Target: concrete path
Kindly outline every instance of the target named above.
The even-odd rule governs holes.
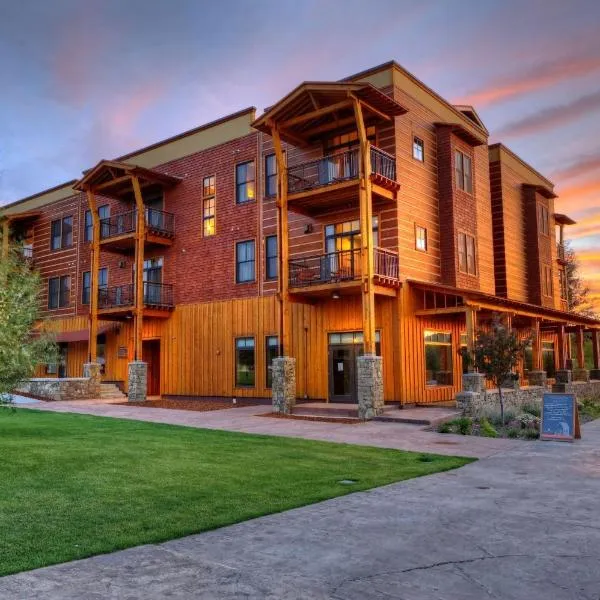
[[[4,600],[27,599],[61,600],[98,599],[131,600],[243,599],[388,600],[597,600],[600,596],[600,421],[583,426],[583,440],[577,443],[521,442],[511,449],[452,472],[411,480],[154,546],[146,546],[0,579],[0,597]]]
[[[323,422],[273,418],[261,416],[269,413],[270,406],[256,406],[203,412],[143,407],[88,401],[42,403],[28,408],[58,412],[71,412],[204,428],[310,439],[433,453],[474,457],[485,457],[520,445],[521,441],[515,440],[482,438],[443,434],[426,431],[421,427],[402,423],[373,422],[354,424],[327,423]]]

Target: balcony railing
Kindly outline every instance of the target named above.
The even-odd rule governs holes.
[[[118,286],[98,289],[98,309],[130,308],[136,305],[135,284],[126,284]],[[170,284],[165,284],[148,282],[144,282],[144,294],[143,301],[145,306],[164,308],[173,308],[174,304],[173,297],[173,286]]]
[[[33,263],[33,248],[30,246],[18,246],[14,248],[14,255],[17,260],[24,262],[30,265]]]
[[[327,156],[320,159],[299,164],[288,168],[288,194],[298,193],[358,178],[359,172],[359,152],[357,148],[348,151]],[[375,174],[395,182],[396,178],[395,157],[371,145],[371,172]]]
[[[564,244],[558,243],[557,244],[557,256],[558,260],[563,261],[565,261],[566,253]]]
[[[137,226],[137,210],[132,210],[127,212],[116,214],[100,220],[100,239],[104,240],[123,235],[136,232]],[[174,215],[154,208],[145,208],[145,214],[146,226],[149,232],[170,237],[174,237]]]
[[[289,287],[306,287],[314,285],[331,284],[359,279],[361,275],[361,249],[355,249],[306,257],[299,259],[293,259],[289,261]],[[398,254],[392,251],[377,247],[374,251],[374,272],[377,277],[387,283],[398,281],[399,271]]]

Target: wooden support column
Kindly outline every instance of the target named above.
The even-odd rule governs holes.
[[[532,325],[533,335],[532,347],[533,361],[533,371],[543,371],[542,344],[540,329],[540,319],[533,319]]]
[[[142,361],[143,312],[144,306],[144,288],[143,281],[144,259],[145,233],[146,222],[145,219],[145,209],[140,185],[137,176],[132,176],[131,180],[135,198],[137,214],[137,223],[135,241],[135,260],[136,270],[135,293],[136,297],[135,306],[135,326],[134,349],[134,361]]]
[[[359,196],[361,240],[361,267],[363,322],[364,354],[375,355],[375,309],[374,286],[374,253],[372,215],[372,188],[370,176],[371,172],[370,147],[366,134],[361,103],[357,98],[353,96],[354,109],[360,145],[359,178]]]
[[[95,363],[97,359],[98,312],[98,291],[99,287],[98,283],[100,250],[100,225],[95,195],[93,190],[86,190],[88,205],[92,217],[93,233],[91,249],[91,281],[90,298],[89,321],[88,362]]]
[[[5,218],[2,222],[2,257],[7,257],[9,250],[9,219]]]
[[[277,230],[279,265],[278,278],[278,296],[280,307],[279,322],[280,340],[280,356],[292,357],[291,336],[291,311],[289,295],[289,266],[288,197],[288,185],[287,168],[281,143],[280,134],[277,126],[271,124],[271,134],[273,141],[277,164]]]
[[[560,325],[557,330],[558,342],[558,354],[557,367],[560,371],[566,369],[566,338],[565,327],[564,325]]]
[[[475,347],[476,336],[477,322],[477,316],[476,309],[471,306],[467,306],[465,311],[466,325],[467,346],[467,350],[469,355],[473,356],[474,351]]]
[[[596,370],[600,370],[600,337],[598,329],[594,329],[591,333],[592,338],[593,360],[593,368]]]
[[[578,364],[578,369],[585,369],[585,362],[584,339],[584,332],[583,327],[578,327],[576,334],[576,356]]]

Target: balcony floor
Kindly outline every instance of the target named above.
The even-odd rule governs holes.
[[[101,309],[98,310],[98,318],[103,320],[112,321],[121,321],[133,319],[135,311],[134,307],[130,306],[124,307],[116,307]],[[145,306],[143,310],[143,318],[156,318],[165,319],[170,317],[174,308],[164,307]]]
[[[296,300],[300,302],[307,298],[318,299],[323,299],[330,298],[335,293],[342,297],[345,296],[356,296],[361,294],[361,280],[352,280],[351,281],[327,283],[296,287],[290,287],[289,292],[292,300]],[[375,295],[390,297],[396,297],[400,282],[393,285],[388,283],[378,282],[376,276],[375,281],[374,290]]]
[[[100,240],[100,245],[103,250],[122,252],[133,252],[135,248],[135,244],[136,232],[130,232],[120,235],[106,238]],[[153,232],[146,232],[144,239],[145,247],[160,246],[167,247],[173,245],[173,236],[163,235]]]

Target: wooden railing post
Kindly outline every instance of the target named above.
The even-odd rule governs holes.
[[[584,338],[584,331],[582,327],[578,327],[576,334],[576,356],[578,363],[578,369],[585,369],[585,361]]]
[[[539,319],[533,319],[532,325],[533,335],[532,345],[533,363],[533,371],[539,371],[543,370],[542,345],[540,327],[540,323]]]
[[[95,363],[97,359],[98,312],[98,293],[99,285],[98,281],[99,271],[100,247],[100,225],[95,195],[93,190],[90,189],[86,190],[89,209],[92,216],[93,233],[91,251],[91,279],[90,300],[89,323],[88,362]]]
[[[359,177],[359,194],[361,241],[361,264],[363,321],[364,353],[368,355],[375,355],[375,310],[374,287],[374,251],[372,217],[372,189],[370,176],[371,172],[370,145],[367,138],[362,111],[362,107],[358,98],[353,97],[353,102],[360,146]]]
[[[558,344],[558,369],[562,370],[566,369],[566,341],[565,326],[560,324],[557,331]]]
[[[133,175],[131,179],[135,198],[137,213],[137,221],[135,241],[135,258],[136,270],[135,293],[136,297],[135,302],[135,327],[134,350],[134,361],[142,361],[142,355],[143,321],[144,297],[143,281],[144,259],[145,229],[146,225],[145,209],[138,177]]]

